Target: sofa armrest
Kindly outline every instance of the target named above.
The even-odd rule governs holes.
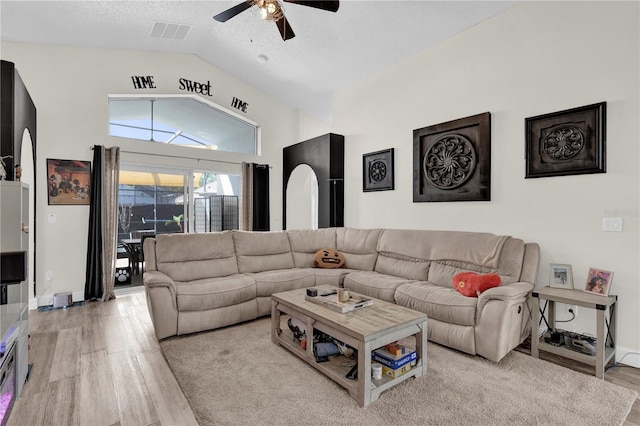
[[[530,327],[531,293],[534,287],[531,283],[518,282],[498,287],[487,290],[480,295],[477,306],[475,334],[477,354],[496,362],[503,358],[506,354],[521,343],[528,333]]]
[[[167,288],[171,296],[173,302],[173,306],[175,310],[177,310],[176,291],[176,285],[173,279],[172,279],[167,275],[161,272],[157,271],[146,271],[143,275],[143,283],[147,290],[148,291],[154,288],[165,287]]]
[[[510,284],[491,288],[480,294],[477,306],[478,317],[480,316],[485,305],[485,304],[491,300],[499,300],[508,301],[526,298],[529,293],[533,290],[534,285],[526,282],[518,282]]]
[[[173,279],[161,272],[157,271],[146,271],[143,275],[143,280],[147,301],[147,305],[149,312],[158,340],[172,336],[177,335],[178,313],[176,294],[176,284]]]

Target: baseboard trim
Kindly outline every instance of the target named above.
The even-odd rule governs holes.
[[[637,368],[640,368],[640,350],[636,349],[622,347],[618,346],[616,349],[616,362]]]
[[[38,308],[38,303],[37,298],[31,298],[33,299],[29,299],[29,310],[37,310]]]

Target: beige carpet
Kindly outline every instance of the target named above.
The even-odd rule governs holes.
[[[636,392],[514,351],[499,363],[493,363],[478,357],[468,356],[428,342],[428,373],[421,378],[408,380],[382,394],[378,400],[366,408],[360,408],[346,391],[295,356],[270,341],[270,320],[266,318],[215,331],[168,339],[161,343],[162,349],[198,420],[201,425],[291,425],[306,424],[413,425],[435,424],[478,425],[574,425],[579,424],[608,425],[621,424],[627,416],[636,397]]]

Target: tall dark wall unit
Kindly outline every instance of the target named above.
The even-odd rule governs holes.
[[[288,182],[293,171],[298,165],[307,164],[315,172],[318,182],[318,227],[323,228],[344,226],[344,136],[330,133],[283,148],[283,229],[286,229],[287,191]]]
[[[4,159],[7,176],[6,180],[15,180],[15,166],[21,164],[21,153],[24,130],[28,129],[31,135],[34,170],[33,188],[35,192],[36,142],[36,108],[13,62],[1,61],[0,68],[0,157],[12,156]]]
[[[36,167],[36,108],[28,91],[13,63],[2,60],[0,64],[0,157],[8,157],[3,160],[5,165],[6,173],[6,180],[15,180],[15,166],[22,164],[21,158],[23,137],[25,129],[29,130],[31,138],[31,145],[33,160],[33,177],[32,192],[33,200],[37,200]],[[35,249],[37,234],[37,225],[34,219],[32,232]],[[34,295],[36,288],[35,274],[33,277]],[[35,266],[36,254],[34,249],[33,260]],[[36,204],[34,203],[33,210],[36,217]]]

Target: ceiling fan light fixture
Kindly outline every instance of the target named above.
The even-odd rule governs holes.
[[[257,5],[259,9],[260,16],[263,20],[272,21],[278,21],[283,15],[281,6],[277,0],[258,0]]]

